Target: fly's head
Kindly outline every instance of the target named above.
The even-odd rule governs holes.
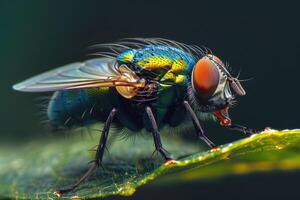
[[[206,112],[213,112],[223,110],[228,110],[229,106],[234,102],[234,96],[231,91],[232,89],[236,95],[243,96],[246,94],[238,79],[231,76],[224,64],[219,58],[211,54],[207,54],[207,55],[201,58],[195,65],[192,73],[191,80],[191,92],[195,102],[197,103],[201,111]]]

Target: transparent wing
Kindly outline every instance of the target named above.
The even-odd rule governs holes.
[[[96,58],[98,59],[93,59],[82,62],[74,63],[49,71],[33,77],[24,81],[13,86],[13,89],[20,91],[29,92],[42,92],[73,89],[79,88],[102,87],[129,86],[138,87],[138,78],[129,68],[121,67],[116,63],[115,59],[109,58]]]

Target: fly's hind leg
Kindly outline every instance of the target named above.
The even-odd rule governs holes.
[[[188,112],[192,119],[192,121],[196,130],[198,138],[205,142],[208,146],[214,149],[218,147],[212,142],[212,141],[208,139],[204,132],[202,128],[199,120],[196,115],[196,114],[193,110],[190,105],[187,101],[184,101],[184,106]]]
[[[158,129],[158,127],[152,111],[150,107],[148,105],[146,108],[146,112],[150,122],[152,130],[152,133],[155,145],[156,151],[160,153],[164,159],[168,162],[168,161],[172,161],[174,160],[170,157],[169,157],[168,153],[163,147],[161,142],[160,133]]]
[[[55,195],[60,196],[65,193],[70,192],[77,188],[81,183],[91,176],[94,172],[101,164],[103,156],[105,149],[109,131],[109,129],[113,119],[114,118],[117,111],[115,108],[113,108],[110,113],[105,123],[99,143],[98,147],[96,151],[95,159],[91,161],[91,164],[89,168],[85,174],[73,185],[65,189],[57,190],[59,191],[54,192]]]

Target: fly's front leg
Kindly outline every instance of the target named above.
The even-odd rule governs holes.
[[[91,161],[91,164],[89,168],[85,174],[73,185],[65,189],[59,190],[53,193],[56,195],[60,197],[63,194],[72,191],[77,188],[80,184],[93,174],[96,169],[101,165],[102,160],[106,145],[109,131],[109,129],[113,119],[114,118],[117,111],[115,108],[113,108],[110,113],[105,123],[100,140],[99,139],[99,144],[96,151],[95,159]]]
[[[217,147],[213,142],[208,139],[204,133],[204,132],[201,126],[200,122],[195,113],[188,102],[186,101],[184,101],[184,106],[188,112],[192,119],[192,121],[196,130],[198,138],[205,142],[209,147],[213,148],[217,148]]]
[[[250,134],[250,135],[259,133],[260,132],[253,129],[240,125],[236,124],[232,124],[226,127],[232,130],[235,130],[249,134]]]
[[[152,111],[150,107],[148,105],[146,108],[146,112],[151,125],[153,138],[154,140],[156,151],[158,151],[166,161],[171,161],[172,159],[166,154],[168,154],[167,152],[162,146],[160,135],[157,124]]]
[[[229,116],[228,111],[228,107],[219,111],[217,111],[213,113],[216,118],[217,118],[221,125],[227,128],[232,130],[236,130],[241,132],[251,134],[249,135],[258,133],[258,131],[253,130],[255,129],[248,128],[244,126],[236,124],[232,124],[232,121]]]

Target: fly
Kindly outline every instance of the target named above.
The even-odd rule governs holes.
[[[82,62],[73,63],[38,75],[13,86],[15,90],[26,92],[54,92],[48,106],[47,113],[50,123],[56,127],[74,126],[78,125],[78,118],[87,124],[91,123],[104,122],[104,126],[95,157],[86,173],[74,185],[56,192],[58,196],[75,189],[95,171],[101,164],[112,121],[133,131],[138,131],[145,128],[152,133],[156,150],[167,162],[173,160],[163,147],[160,137],[160,130],[164,125],[177,126],[187,117],[193,122],[198,138],[212,148],[218,148],[205,134],[203,130],[197,114],[207,113],[224,127],[252,134],[256,132],[246,127],[232,123],[228,113],[229,108],[235,101],[235,95],[242,96],[247,94],[237,78],[233,77],[222,61],[208,50],[194,45],[188,45],[174,41],[158,38],[135,38],[122,40],[116,43],[96,45],[102,51],[95,53],[100,57]]]

